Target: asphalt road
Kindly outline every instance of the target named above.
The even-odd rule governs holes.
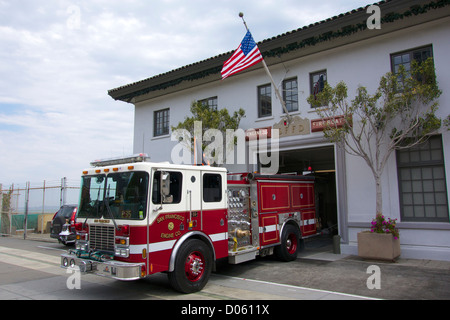
[[[219,263],[217,272],[213,273],[207,286],[200,292],[187,295],[177,293],[172,290],[165,274],[156,274],[142,280],[130,282],[123,282],[92,275],[85,275],[77,282],[74,275],[59,267],[60,255],[67,247],[54,242],[44,242],[0,237],[0,300],[118,300],[137,300],[220,301],[250,301],[301,300],[366,300],[379,299],[402,300],[418,299],[431,300],[450,300],[450,262],[445,262],[418,260],[400,260],[396,263],[388,263],[377,261],[363,261],[357,257],[334,255],[320,248],[316,251],[307,248],[295,262],[283,263],[271,257],[261,258],[238,265],[231,265],[224,262]],[[259,307],[258,312],[264,312],[263,306]],[[197,312],[186,308],[185,312]]]

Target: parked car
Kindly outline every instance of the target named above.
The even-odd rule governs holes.
[[[58,239],[59,242],[67,245],[74,244],[76,235],[74,225],[75,225],[77,213],[77,205],[63,205],[55,214],[51,222],[51,226],[50,237],[53,238]]]

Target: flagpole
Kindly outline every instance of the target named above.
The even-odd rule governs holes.
[[[275,90],[275,92],[282,105],[283,109],[286,114],[287,126],[289,126],[291,122],[291,116],[287,110],[285,102],[280,93],[276,84],[275,83],[270,71],[264,59],[262,59],[262,63],[265,70],[268,75]],[[243,23],[247,31],[249,31],[249,29],[244,18],[244,14],[240,11],[239,16],[243,21]]]

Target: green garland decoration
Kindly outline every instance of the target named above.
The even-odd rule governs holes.
[[[309,46],[313,46],[319,43],[342,37],[348,36],[358,32],[367,29],[367,22],[365,20],[360,23],[345,26],[336,31],[331,31],[293,43],[289,44],[284,47],[279,47],[262,53],[264,57],[275,57]],[[424,5],[416,5],[409,7],[411,8],[403,13],[394,13],[396,12],[387,13],[381,20],[381,24],[391,23],[401,19],[415,15],[423,14],[433,9],[441,8],[450,5],[450,0],[439,0],[441,1],[434,2],[434,1]],[[308,28],[312,25],[304,28],[304,29]]]

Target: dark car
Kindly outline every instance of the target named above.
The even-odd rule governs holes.
[[[66,245],[74,244],[76,235],[74,229],[74,225],[76,221],[77,211],[77,205],[63,205],[55,214],[52,219],[51,226],[50,237],[53,238],[58,239],[58,241]]]

